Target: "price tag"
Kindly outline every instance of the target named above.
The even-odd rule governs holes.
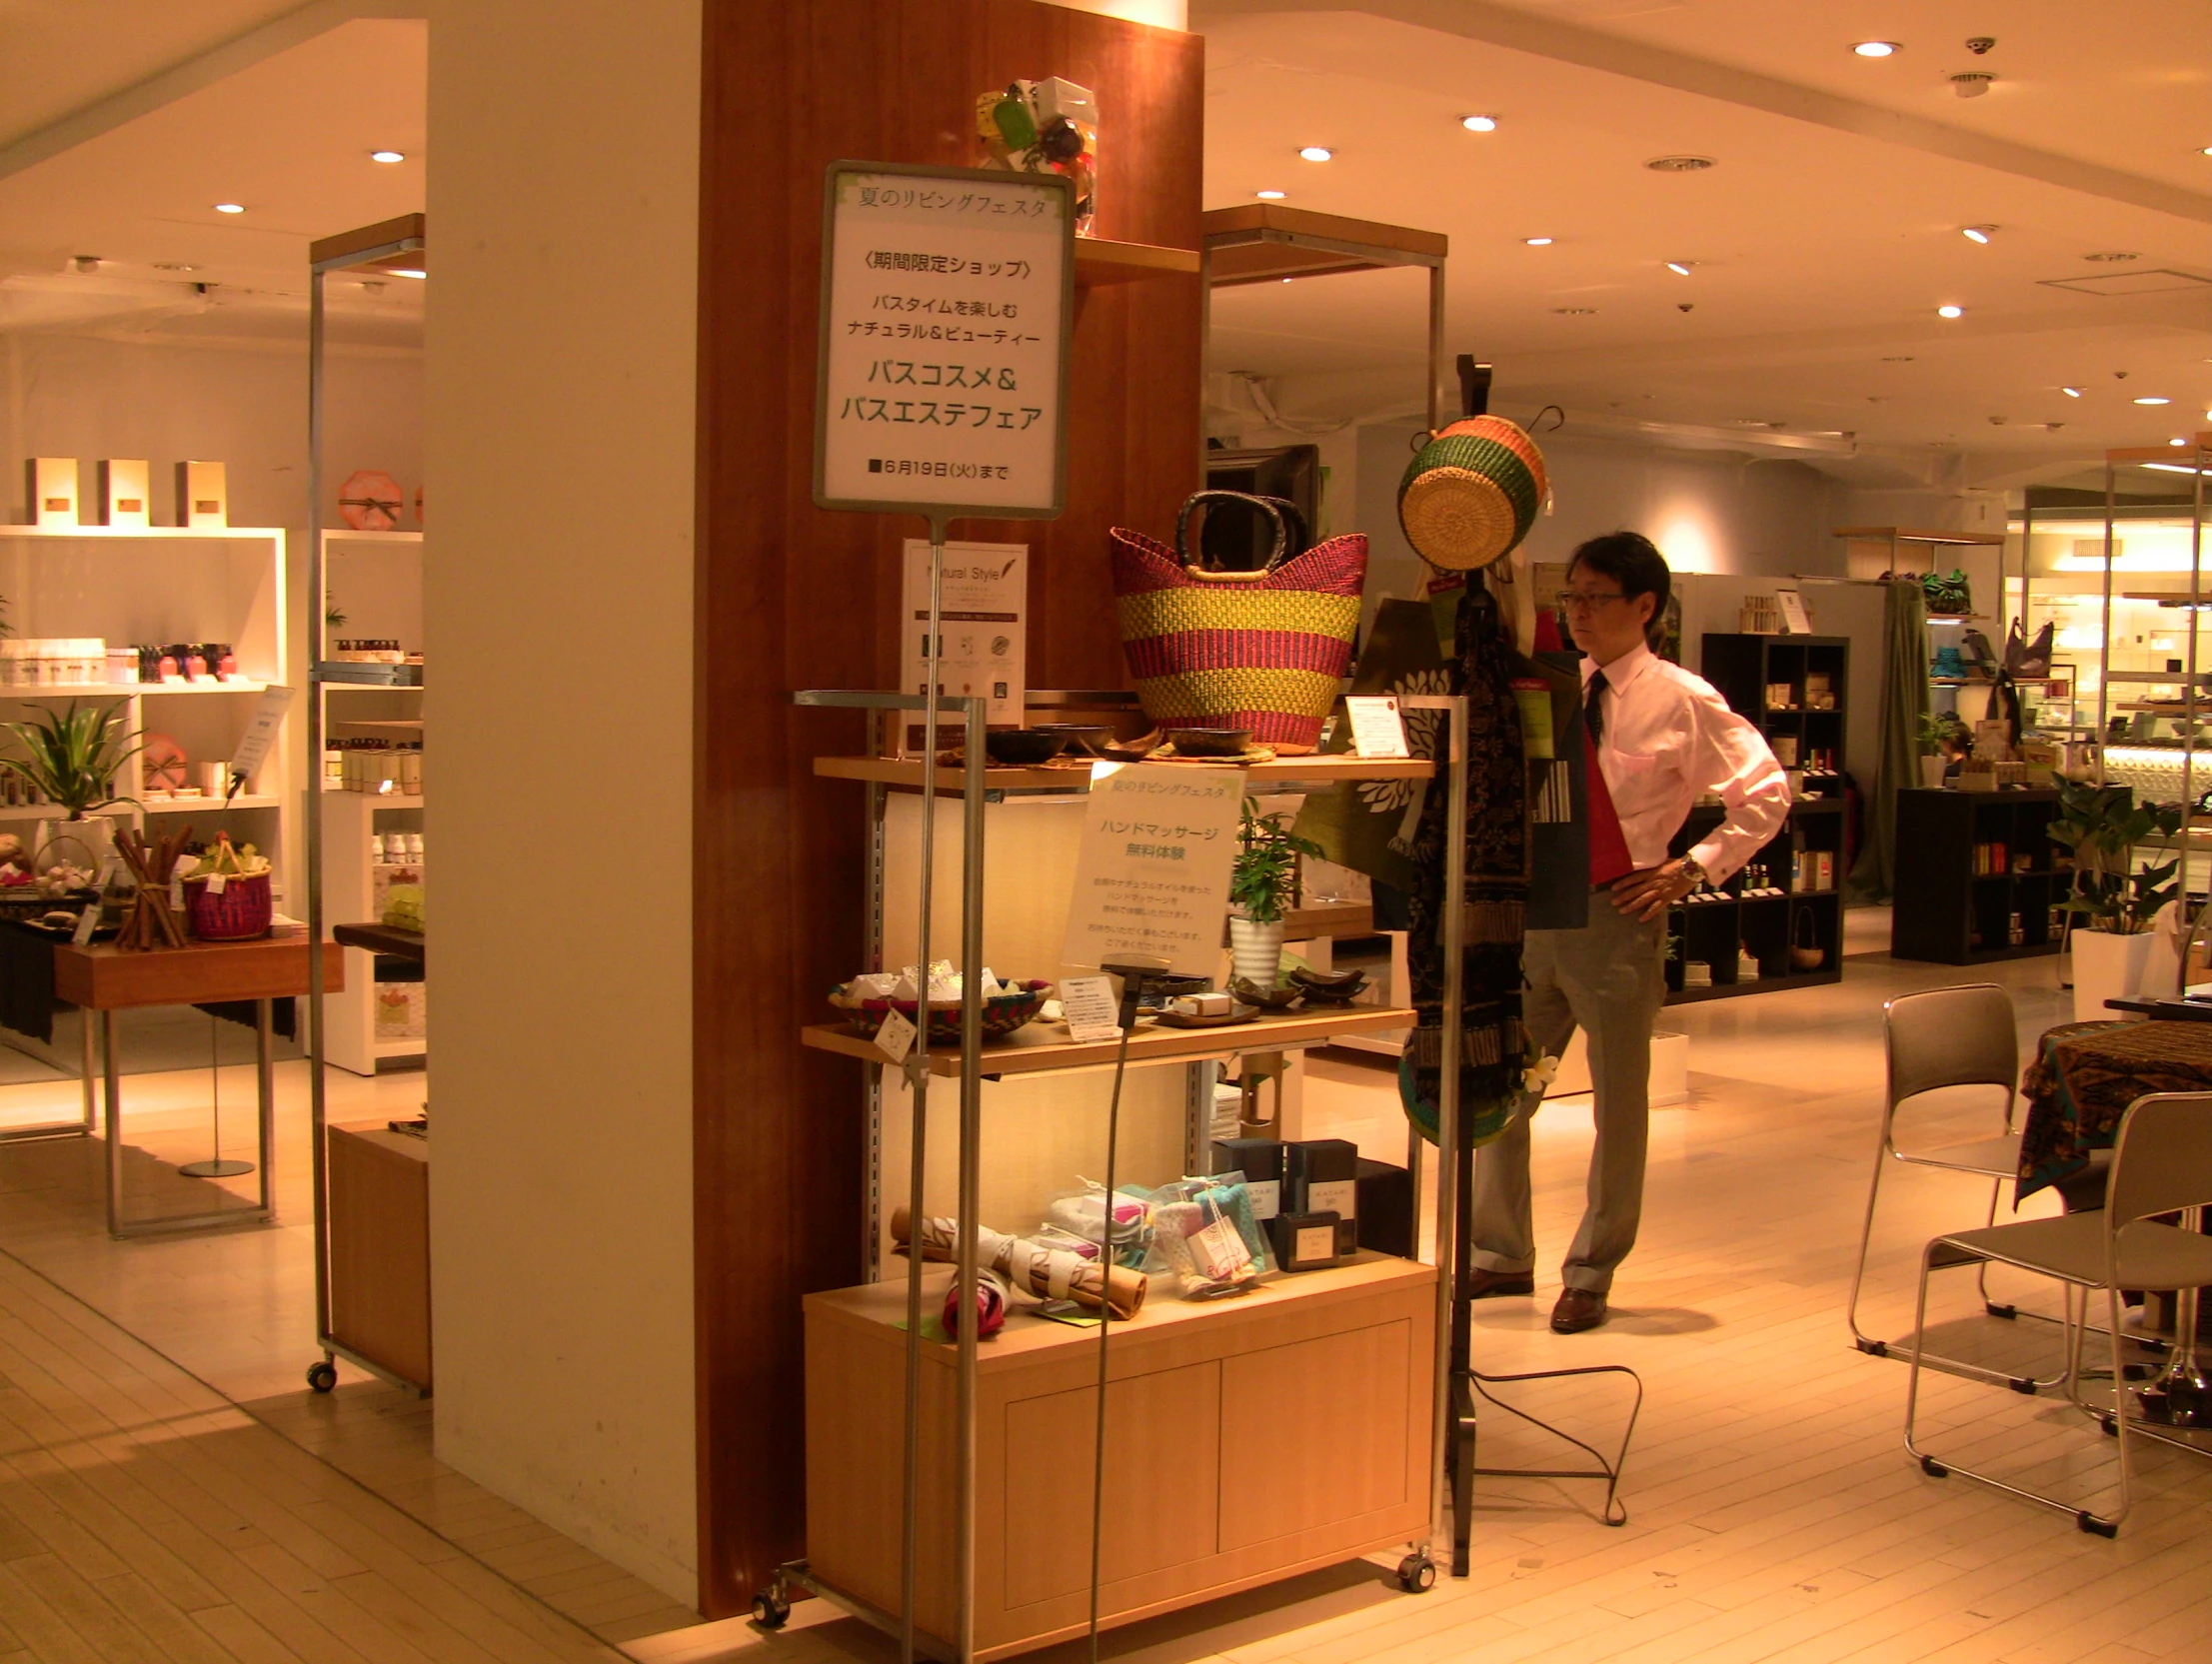
[[[1388,696],[1348,696],[1345,703],[1350,717],[1355,755],[1362,759],[1403,759],[1409,756],[1404,728],[1397,700]]]
[[[99,923],[102,903],[96,899],[86,904],[80,914],[72,935],[73,944],[81,946],[89,944]]]
[[[181,873],[173,872],[169,884],[169,904],[173,912],[181,918],[185,909],[185,892]]]
[[[228,875],[219,871],[210,875],[207,881],[207,891],[210,896],[221,896],[226,892]]]
[[[1111,978],[1105,975],[1064,978],[1060,984],[1060,997],[1070,1028],[1071,1038],[1076,1041],[1113,1040],[1119,1038],[1118,1009]]]
[[[896,1008],[887,1014],[875,1037],[874,1044],[894,1063],[903,1062],[912,1048],[918,1033],[917,1025]]]

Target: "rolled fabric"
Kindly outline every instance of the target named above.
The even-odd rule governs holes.
[[[1103,1297],[1116,1320],[1131,1320],[1141,1308],[1149,1284],[1143,1273],[1116,1265],[1106,1267],[1072,1252],[1033,1239],[978,1228],[978,1265],[998,1272],[1014,1286],[1040,1299],[1067,1299],[1089,1310],[1099,1310]],[[954,1263],[957,1257],[958,1221],[948,1216],[927,1216],[922,1221],[919,1246],[925,1262]],[[909,1210],[902,1206],[893,1213],[893,1240],[910,1252],[915,1242]]]

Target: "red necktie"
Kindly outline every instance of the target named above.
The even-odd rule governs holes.
[[[1587,787],[1590,880],[1593,887],[1604,887],[1634,871],[1621,824],[1597,758],[1603,727],[1600,699],[1607,685],[1602,671],[1594,672],[1585,687],[1584,718],[1586,731],[1585,766]]]

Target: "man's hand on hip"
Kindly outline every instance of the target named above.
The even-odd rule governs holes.
[[[1677,857],[1655,867],[1633,872],[1613,884],[1609,892],[1612,903],[1618,911],[1648,921],[1660,917],[1668,905],[1686,896],[1696,885],[1701,874],[1693,864]]]

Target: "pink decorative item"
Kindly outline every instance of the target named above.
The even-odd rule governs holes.
[[[346,524],[353,530],[375,532],[394,530],[397,526],[405,503],[404,493],[392,476],[382,470],[360,470],[350,476],[341,488],[339,507]]]
[[[1004,1284],[994,1272],[980,1269],[975,1294],[978,1317],[978,1339],[989,1339],[1003,1329],[1007,1314],[1007,1292]],[[958,1337],[960,1319],[958,1278],[947,1289],[942,1314],[943,1327],[948,1335]]]

